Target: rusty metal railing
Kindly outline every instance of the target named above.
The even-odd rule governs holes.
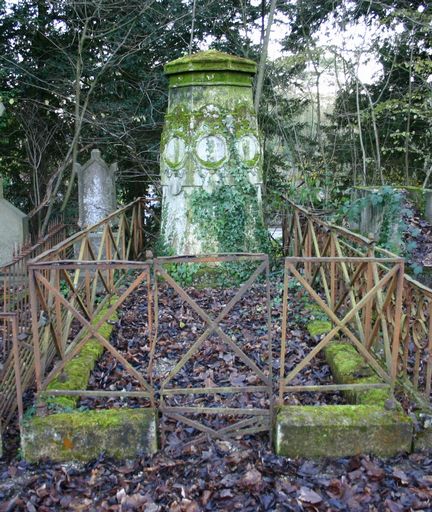
[[[269,259],[267,254],[253,254],[240,253],[199,256],[187,256],[158,258],[154,259],[155,311],[155,318],[158,319],[159,296],[159,281],[166,283],[200,319],[204,325],[201,335],[196,334],[187,349],[179,354],[179,358],[162,379],[158,386],[159,402],[158,406],[163,418],[171,418],[202,433],[188,444],[196,444],[207,437],[227,439],[243,435],[264,432],[272,433],[271,424],[273,401],[271,311],[269,272]],[[210,273],[216,266],[230,264],[238,265],[244,263],[255,266],[248,271],[249,276],[216,316],[212,315],[211,311],[205,310],[196,301],[167,270],[167,266],[178,265],[208,265]],[[185,387],[175,382],[176,378],[204,346],[207,354],[212,352],[235,355],[248,370],[254,379],[254,385],[213,385]],[[261,354],[256,353],[253,359],[239,339],[232,339],[222,325],[236,306],[256,283],[260,276],[264,281],[265,324],[267,343],[262,347]],[[202,404],[202,397],[217,396],[250,396],[249,407],[227,405],[226,400],[221,400],[219,406]],[[201,418],[203,414],[229,418],[228,424],[216,429],[204,424]],[[153,360],[158,334],[157,328],[151,350],[151,359]],[[189,399],[186,406],[181,401],[181,396]],[[257,359],[264,361],[261,365],[257,363]],[[255,398],[257,406],[253,398],[258,396],[262,399]]]
[[[90,337],[95,337],[107,349],[113,351],[114,356],[138,379],[138,376],[121,356],[98,331],[101,326],[134,290],[145,280],[150,285],[148,264],[139,260],[143,257],[145,236],[144,229],[146,200],[140,198],[111,214],[98,223],[73,235],[31,261],[29,265],[30,296],[35,367],[35,377],[37,393],[45,391],[48,384],[83,347]],[[112,298],[116,298],[110,306],[107,314],[95,324],[93,322],[102,305]],[[125,292],[120,291],[120,285],[132,271],[140,273]],[[143,380],[142,385],[148,390]]]
[[[19,326],[17,313],[4,312],[0,312],[0,330],[3,341],[8,340],[12,349],[7,355],[5,362],[2,383],[0,390],[0,395],[2,427],[8,424],[17,407],[19,420],[21,420],[23,415],[23,392],[31,379],[32,369],[31,359],[32,353],[32,347],[25,342],[18,340]]]
[[[229,254],[202,256],[153,258],[148,250],[143,261],[129,259],[141,253],[144,248],[123,236],[110,236],[108,227],[106,236],[101,238],[98,254],[102,256],[108,244],[116,242],[109,252],[120,259],[55,260],[51,250],[47,259],[44,255],[30,264],[31,300],[33,311],[33,333],[37,399],[52,396],[61,396],[134,399],[146,399],[149,406],[158,408],[162,415],[194,428],[202,434],[192,442],[199,442],[206,436],[224,438],[264,431],[271,432],[271,408],[273,403],[272,382],[272,352],[270,316],[269,259],[265,254]],[[155,375],[153,371],[158,343],[159,308],[159,291],[164,282],[206,325],[205,331],[174,361],[168,375]],[[226,265],[232,264],[254,264],[249,276],[215,319],[201,307],[179,282],[171,275],[168,267],[179,265]],[[125,390],[87,389],[54,389],[52,384],[62,373],[69,362],[78,355],[90,338],[97,341],[123,367],[125,371],[138,385],[138,389]],[[176,376],[204,344],[211,344],[211,336],[215,336],[248,368],[254,378],[262,382],[258,385],[234,386],[182,387],[175,384]],[[146,290],[147,316],[146,328],[147,336],[148,364],[138,371],[110,340],[98,331],[111,316],[138,288]],[[263,347],[265,364],[260,365],[236,342],[223,330],[222,323],[259,278],[265,282],[267,344]],[[218,395],[258,395],[264,398],[265,407],[205,407],[196,403],[185,406],[177,404],[175,396]],[[219,429],[210,428],[195,418],[197,414],[226,416],[230,424]],[[45,311],[46,325],[41,329],[38,323],[37,311]],[[99,306],[109,301],[109,305],[101,317],[94,301],[97,297]],[[69,242],[67,241],[55,248],[55,254],[60,255]],[[79,239],[86,240],[87,252],[90,242],[87,235],[79,234]],[[80,245],[79,256],[93,256],[96,251],[83,253]],[[49,347],[56,348],[51,359],[46,355]],[[119,249],[121,245],[131,247],[125,254]],[[131,224],[130,234],[141,227]],[[67,283],[67,289],[61,289],[60,282]],[[222,350],[217,343],[217,354]]]
[[[56,220],[50,224],[47,234],[41,238],[33,245],[25,245],[20,248],[11,262],[0,267],[1,294],[0,299],[0,329],[2,345],[0,359],[0,416],[3,426],[7,425],[20,405],[22,394],[32,382],[32,376],[34,371],[33,348],[31,341],[31,318],[29,300],[28,264],[30,260],[60,242],[65,237],[66,227],[61,221]],[[18,343],[20,383],[20,390],[18,390],[17,372],[16,365],[15,343]],[[16,327],[16,334],[12,333]]]
[[[312,262],[306,258],[336,257],[341,258],[375,258],[373,276],[389,267],[387,259],[395,260],[398,256],[386,250],[376,246],[375,241],[367,238],[342,227],[333,225],[310,213],[306,209],[287,200],[287,216],[284,222],[283,247],[285,256],[304,257],[304,272],[309,283],[320,281],[327,303],[336,306],[334,299],[338,288],[343,287],[347,298],[355,302],[358,296],[357,285],[368,264],[365,259],[358,275],[350,274],[346,265],[339,265],[337,269],[333,263],[328,270],[320,265],[312,267]],[[393,372],[420,400],[425,400],[425,404],[430,406],[432,382],[432,290],[404,274],[390,296],[378,299],[381,304],[380,322],[386,322],[381,333],[385,340],[396,339],[395,332],[400,332],[400,345],[389,347],[394,353]],[[357,310],[354,317],[360,332],[363,328]],[[398,312],[398,301],[402,293],[402,310]]]
[[[335,391],[389,387],[393,393],[397,376],[397,357],[400,339],[400,321],[396,322],[390,336],[386,311],[387,305],[396,296],[396,318],[400,319],[402,311],[402,284],[404,273],[404,264],[402,258],[391,258],[381,259],[370,257],[289,257],[285,258],[283,297],[279,399],[282,404],[285,392]],[[311,361],[335,339],[340,337],[355,347],[358,352],[381,380],[383,384],[377,383],[312,385],[293,385],[292,382]],[[332,327],[301,361],[286,374],[285,361],[287,345],[289,306],[289,280],[291,276],[297,280],[309,297],[325,314]],[[345,274],[347,285],[337,278],[338,274]]]

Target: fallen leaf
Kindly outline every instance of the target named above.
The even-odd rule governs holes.
[[[300,489],[298,498],[302,501],[308,503],[312,504],[314,505],[319,503],[322,501],[322,497],[314,491],[311,489],[307,487],[301,487]]]
[[[255,468],[248,471],[247,472],[240,481],[242,485],[248,488],[257,490],[261,487],[262,481],[262,474]]]

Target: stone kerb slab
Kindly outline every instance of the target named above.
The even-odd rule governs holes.
[[[14,252],[18,246],[22,245],[27,240],[29,231],[28,226],[28,216],[21,211],[4,198],[3,193],[3,180],[0,178],[0,257],[0,265],[8,263],[13,259]]]
[[[348,405],[280,406],[275,419],[275,450],[277,454],[292,457],[308,457],[312,458],[349,456],[367,453],[382,456],[392,456],[402,452],[411,452],[413,444],[414,428],[412,419],[406,415],[397,403],[394,410],[386,410],[385,405],[389,397],[389,391],[385,389],[373,389],[365,391],[345,391]],[[326,359],[329,365],[335,382],[341,384],[354,384],[377,383],[379,379],[370,367],[351,344],[334,342],[324,350]],[[321,336],[332,329],[332,323],[320,320],[319,324],[308,326],[311,336]]]
[[[59,413],[45,417],[35,417],[29,422],[24,422],[21,437],[21,443],[24,459],[30,462],[35,462],[46,459],[54,461],[63,462],[74,460],[86,462],[97,458],[103,454],[119,460],[132,459],[144,454],[154,454],[157,450],[156,414],[153,409],[128,409],[104,409],[91,411],[67,413]]]
[[[115,185],[117,169],[117,163],[108,165],[102,158],[99,150],[96,149],[91,151],[91,158],[84,165],[76,164],[76,170],[78,178],[79,208],[79,225],[83,228],[93,225],[97,223],[116,210],[117,206],[116,201],[116,189]]]
[[[367,453],[383,456],[391,456],[398,453],[411,451],[412,433],[412,422],[406,415],[398,411],[388,411],[379,406],[353,405],[325,405],[321,406],[287,406],[282,408],[277,417],[276,430],[276,454],[292,457],[309,457],[313,458],[351,456]]]
[[[157,411],[151,408],[143,409],[119,408],[82,411],[77,410],[78,400],[77,396],[46,396],[44,400],[52,413],[46,416],[25,417],[21,426],[21,448],[24,459],[30,462],[35,462],[46,459],[59,462],[74,461],[89,461],[103,454],[120,460],[134,458],[144,454],[154,454],[157,449]],[[86,389],[92,370],[104,350],[96,339],[90,338],[79,353],[66,364],[62,374],[49,384],[48,389],[64,390],[79,389]],[[116,314],[99,328],[99,333],[108,340],[113,328],[113,323],[117,318]],[[104,304],[92,322],[96,325],[106,313],[115,298]]]

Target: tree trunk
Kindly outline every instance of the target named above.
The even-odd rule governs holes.
[[[274,14],[276,5],[276,0],[271,0],[269,15],[266,31],[262,48],[258,69],[257,82],[255,96],[255,111],[258,113],[259,106],[261,98],[264,79],[264,75],[269,43],[270,39],[271,28],[273,23]]]

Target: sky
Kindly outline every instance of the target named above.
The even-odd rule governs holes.
[[[324,24],[317,35],[317,42],[318,46],[325,47],[334,46],[341,50],[342,55],[349,60],[357,60],[359,55],[359,63],[358,74],[363,83],[368,84],[372,83],[378,76],[382,69],[381,65],[370,55],[368,42],[372,33],[382,29],[375,25],[369,27],[361,21],[350,26],[346,32],[336,31],[331,27],[330,22]],[[268,56],[272,61],[283,56],[281,41],[288,35],[288,22],[284,23],[275,23],[272,28],[271,33]],[[327,79],[325,87],[330,91],[335,88],[333,76]],[[260,37],[259,31],[252,34],[253,43],[259,43]],[[329,32],[332,36],[329,40]]]

